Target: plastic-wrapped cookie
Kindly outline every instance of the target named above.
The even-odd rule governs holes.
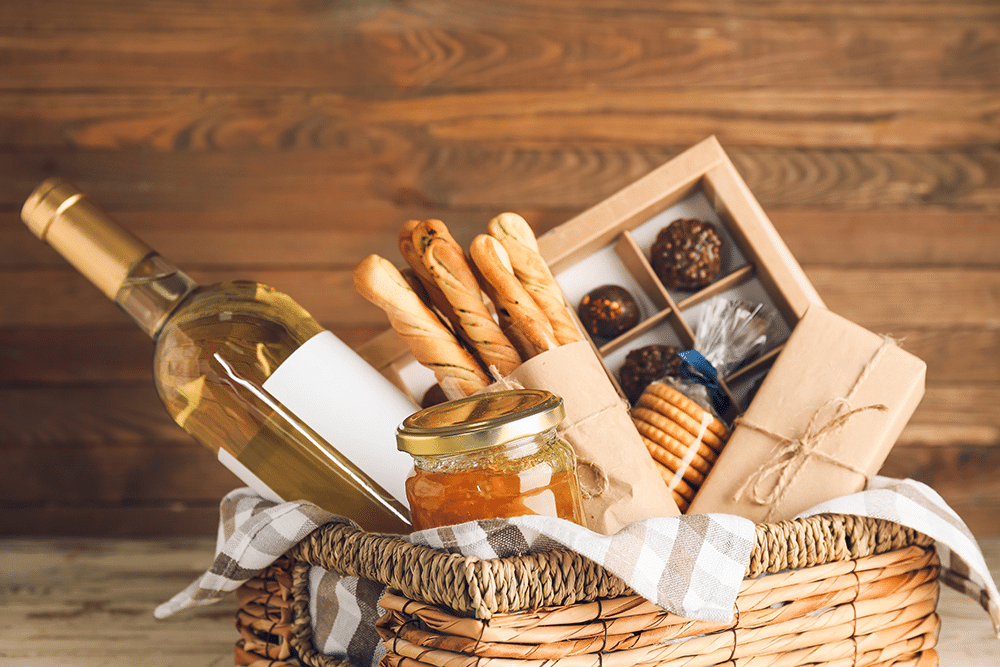
[[[620,384],[628,399],[633,403],[637,401],[646,387],[654,381],[667,376],[679,376],[682,361],[678,354],[678,350],[674,346],[653,344],[630,351],[619,371],[619,378]]]
[[[697,493],[729,438],[729,429],[712,414],[704,410],[681,392],[665,383],[652,382],[643,392],[631,413],[633,421],[665,482],[682,512],[686,512],[687,507]]]
[[[581,299],[578,309],[578,314],[582,325],[591,336],[610,339],[624,333],[638,324],[641,316],[639,305],[631,293],[620,285],[602,285],[589,292]]]
[[[722,243],[713,224],[697,219],[678,219],[660,231],[651,248],[651,265],[662,283],[668,288],[688,291],[700,289],[711,283],[718,274],[721,268],[720,250]]]

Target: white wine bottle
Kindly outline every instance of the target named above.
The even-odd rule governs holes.
[[[405,499],[405,479],[412,462],[394,447],[395,428],[417,408],[402,392],[371,368],[287,295],[256,282],[236,280],[203,287],[115,222],[72,185],[60,179],[48,179],[31,194],[23,208],[21,217],[37,237],[51,245],[155,340],[154,375],[158,392],[171,417],[257,492],[274,500],[307,500],[335,514],[350,518],[369,531],[396,533],[412,531]],[[306,423],[309,417],[292,410],[311,413],[326,424]],[[333,432],[340,450],[327,442]]]

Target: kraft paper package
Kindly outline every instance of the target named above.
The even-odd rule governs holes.
[[[552,349],[530,359],[488,390],[509,388],[513,386],[547,390],[563,398],[567,414],[559,429],[561,434],[575,449],[587,528],[603,534],[613,534],[630,523],[654,517],[675,516],[681,514],[667,486],[658,472],[629,415],[627,405],[607,377],[606,371],[588,343],[580,341]]]
[[[688,509],[688,513],[723,513],[740,515],[759,523],[787,520],[818,503],[865,489],[868,480],[877,472],[924,394],[926,363],[902,349],[892,338],[875,334],[819,306],[813,304],[799,321],[745,414],[737,419],[732,436]]]

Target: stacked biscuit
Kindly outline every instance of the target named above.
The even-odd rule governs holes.
[[[399,247],[410,268],[402,273],[385,258],[373,254],[360,262],[354,270],[354,284],[360,294],[385,311],[398,335],[408,344],[418,362],[432,370],[448,400],[471,395],[486,387],[496,376],[506,376],[528,358],[555,347],[582,340],[559,287],[538,250],[537,240],[523,217],[505,212],[488,222],[488,233],[477,236],[470,246],[468,258],[441,220],[409,221],[399,233]]]
[[[631,411],[633,421],[680,510],[685,512],[728,439],[730,430],[712,414],[676,389],[666,384],[654,382],[645,389]]]

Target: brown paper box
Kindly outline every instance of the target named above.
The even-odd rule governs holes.
[[[864,490],[867,476],[877,472],[923,395],[926,364],[892,342],[814,304],[807,311],[794,330],[746,413],[742,416],[724,450],[688,509],[688,513],[725,513],[739,515],[758,522],[786,520],[823,501]],[[852,465],[865,473],[849,470]]]
[[[791,329],[811,304],[824,305],[820,297],[716,139],[709,137],[587,210],[538,237],[539,251],[561,284],[563,273],[595,254],[610,247],[654,303],[656,311],[644,313],[645,320],[624,335],[602,344],[597,353],[607,362],[609,356],[635,347],[636,338],[658,328],[671,329],[685,348],[693,347],[694,332],[685,318],[686,311],[711,298],[748,283],[758,283]],[[747,264],[692,295],[673,295],[658,280],[632,235],[635,230],[674,205],[699,194],[705,196]],[[405,344],[391,329],[356,350],[363,358],[418,401],[426,387],[410,387],[400,373],[416,363]],[[756,372],[767,368],[780,351],[780,345],[722,381],[727,388],[749,382]],[[612,281],[607,276],[593,275],[588,289]],[[615,374],[618,364],[609,364],[609,369]]]
[[[584,496],[584,509],[587,528],[605,534],[612,534],[627,524],[648,518],[679,515],[679,511],[632,422],[626,406],[608,378],[602,365],[587,342],[579,342],[556,348],[526,361],[506,378],[526,388],[545,389],[563,398],[567,414],[561,426],[562,435],[573,447],[577,455],[578,469]]]

